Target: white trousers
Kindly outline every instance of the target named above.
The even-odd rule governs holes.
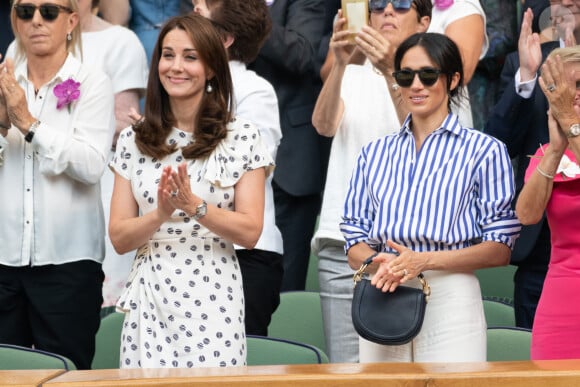
[[[473,273],[457,273],[438,271],[430,271],[423,273],[431,288],[431,296],[427,304],[425,316],[421,331],[416,338],[409,343],[398,346],[391,346],[376,344],[359,337],[360,350],[359,354],[361,363],[380,362],[477,362],[486,361],[486,325],[479,282]],[[415,279],[405,284],[410,286],[420,287],[419,281]]]

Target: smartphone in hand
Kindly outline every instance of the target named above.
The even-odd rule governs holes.
[[[343,15],[346,19],[346,24],[344,29],[350,31],[349,39],[353,41],[357,33],[361,30],[363,26],[368,25],[368,19],[369,15],[368,6],[368,0],[341,0],[342,11]]]

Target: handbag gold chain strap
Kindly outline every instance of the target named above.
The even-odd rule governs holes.
[[[375,253],[364,261],[360,268],[357,270],[353,276],[354,286],[361,281],[365,273],[366,268],[372,263],[373,258],[380,253]],[[423,274],[424,273],[419,273],[417,277],[422,285],[422,290],[425,295],[427,302],[431,294],[431,290]]]

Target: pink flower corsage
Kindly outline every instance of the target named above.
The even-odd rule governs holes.
[[[444,10],[452,6],[454,2],[453,0],[433,0],[433,3],[436,8],[442,10]]]
[[[53,91],[58,100],[57,105],[57,109],[59,110],[66,106],[69,112],[71,112],[71,104],[79,98],[80,94],[80,89],[79,91],[80,83],[70,78],[55,86]]]

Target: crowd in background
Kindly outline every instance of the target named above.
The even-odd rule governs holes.
[[[580,36],[580,0],[369,0],[369,25],[349,41],[340,0],[59,0],[56,14],[43,13],[43,0],[17,0],[0,4],[0,36],[1,70],[0,129],[7,140],[0,143],[0,199],[24,210],[24,216],[4,217],[0,230],[25,230],[0,252],[0,282],[21,278],[24,289],[43,275],[55,282],[71,271],[94,275],[92,293],[76,299],[86,309],[68,343],[56,344],[65,334],[43,331],[41,309],[55,283],[41,284],[31,301],[14,294],[0,300],[22,303],[22,309],[0,309],[1,341],[35,345],[70,357],[79,368],[89,368],[100,307],[115,306],[127,313],[123,332],[122,367],[241,365],[245,360],[244,334],[265,335],[281,291],[304,290],[310,253],[318,255],[320,291],[328,355],[332,362],[385,361],[485,360],[485,328],[474,269],[510,264],[516,265],[514,300],[517,326],[534,329],[532,357],[541,359],[580,355],[576,348],[561,350],[579,324],[553,330],[561,320],[580,321],[558,306],[558,300],[576,285],[575,242],[556,238],[549,230],[575,226],[571,215],[563,215],[550,199],[574,196],[575,174],[559,179],[561,160],[578,161],[576,95],[570,90],[568,72],[580,62],[575,46]],[[427,317],[427,327],[414,344],[394,350],[359,339],[351,324],[352,270],[374,252],[384,253],[376,259],[374,285],[392,291],[424,270],[432,272],[435,288],[463,288],[465,298],[458,302],[442,291],[441,305],[463,305],[457,320],[442,322],[451,312],[444,308]],[[421,198],[420,194],[402,190],[406,167],[437,166],[436,154],[455,149],[452,137],[442,146],[429,142],[443,128],[472,144],[461,160],[440,162],[471,166],[480,180],[464,187],[465,175],[434,175],[429,178],[454,187],[447,197],[431,197],[434,207],[447,208],[445,236],[424,218],[431,208],[425,198],[415,203],[369,199],[386,192],[398,197]],[[69,100],[64,111],[48,89],[73,74],[86,76],[79,101]],[[439,89],[441,109],[427,113],[410,103],[417,78],[425,89]],[[37,21],[66,32],[41,52],[26,30]],[[388,154],[389,165],[408,160],[398,171],[381,170],[400,190],[376,185],[370,174],[381,168],[370,153]],[[200,85],[184,91],[161,75],[175,66],[200,76]],[[465,327],[466,351],[431,343],[448,336],[439,324]],[[170,344],[193,334],[199,353],[177,352]],[[78,200],[80,204],[62,208],[34,198],[42,192],[48,198]],[[5,167],[10,157],[19,159],[23,177]],[[56,128],[68,109],[67,140]],[[71,295],[88,281],[85,277],[69,282]],[[22,179],[18,191],[6,193],[7,181]],[[183,231],[196,221],[192,236],[209,239],[190,241]],[[100,84],[92,89],[94,106],[88,106],[86,84]],[[180,274],[190,269],[190,260],[198,260],[193,279]],[[30,318],[28,329],[13,330],[22,317]],[[196,312],[205,320],[194,327],[186,326]],[[190,44],[197,50],[194,60],[182,48]],[[59,236],[54,243],[45,241],[47,229]],[[431,84],[423,68],[438,71]],[[465,207],[452,207],[446,202],[452,196]],[[196,164],[196,158],[214,158],[215,163]],[[211,301],[198,299],[196,292],[211,294]],[[493,160],[478,160],[484,148]],[[406,85],[401,71],[410,71],[411,80]],[[155,258],[170,261],[172,265],[154,264]],[[424,233],[400,231],[424,227]],[[489,195],[488,185],[502,192]],[[180,308],[192,301],[196,308]]]

